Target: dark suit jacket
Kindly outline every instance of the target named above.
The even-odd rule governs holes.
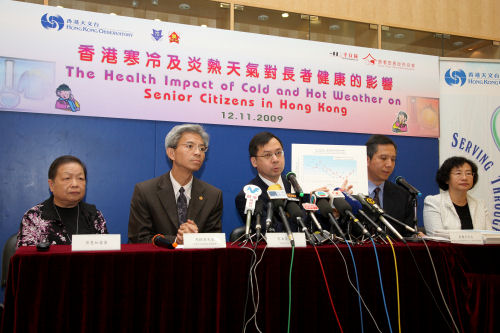
[[[249,184],[258,186],[262,191],[262,194],[260,195],[258,200],[263,202],[264,206],[263,218],[261,219],[261,223],[265,223],[265,218],[267,211],[267,205],[270,200],[267,193],[268,186],[258,175],[247,184]],[[246,202],[245,194],[242,189],[235,198],[235,202],[236,208],[242,219],[244,224],[246,220],[245,208]],[[282,180],[285,188],[284,189],[287,193],[291,193],[291,185],[285,177],[281,175]],[[275,223],[274,226],[275,231],[283,231],[284,229],[281,223],[279,218],[274,218]],[[252,218],[252,230],[255,226],[255,220],[256,219]],[[291,227],[293,232],[297,230],[291,226]],[[275,214],[277,217],[278,215],[276,212]]]
[[[170,178],[169,171],[161,176],[136,184],[131,201],[129,220],[128,233],[129,243],[146,243],[151,242],[153,236],[159,233],[164,235],[168,240],[174,242],[179,226],[175,196]],[[187,218],[193,220],[197,225],[200,232],[222,232],[221,218],[223,207],[222,192],[217,188],[194,177],[191,192],[191,197],[188,208]]]
[[[414,210],[411,204],[411,196],[405,189],[389,181],[385,181],[383,195],[383,202],[384,206],[383,208],[386,213],[411,227],[413,227]],[[407,236],[411,234],[404,229],[405,228],[389,221],[403,236]]]

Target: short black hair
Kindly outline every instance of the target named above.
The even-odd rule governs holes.
[[[365,144],[367,148],[367,156],[371,159],[373,156],[378,150],[378,145],[385,145],[389,144],[393,145],[396,151],[397,151],[397,147],[393,140],[388,137],[383,135],[376,134],[371,136]]]
[[[65,84],[61,84],[61,86],[60,84],[56,90],[56,94],[60,92],[61,91],[71,91],[70,87],[69,86]]]
[[[280,144],[283,149],[283,145],[280,139],[272,133],[264,131],[257,134],[252,138],[249,144],[249,151],[250,157],[255,157],[257,153],[259,147],[261,147],[267,144],[271,139],[275,138]]]
[[[449,189],[449,185],[447,183],[449,180],[451,171],[453,168],[462,166],[466,163],[470,165],[473,173],[473,184],[472,189],[478,181],[478,172],[477,174],[478,169],[476,164],[470,160],[466,158],[458,156],[454,156],[447,159],[443,163],[438,170],[436,174],[436,181],[441,189],[445,191]]]
[[[69,163],[76,163],[80,164],[83,169],[85,177],[86,180],[87,178],[87,170],[85,165],[81,160],[74,156],[68,155],[64,155],[55,159],[50,166],[48,172],[48,179],[54,180],[57,174],[58,169],[61,165]]]

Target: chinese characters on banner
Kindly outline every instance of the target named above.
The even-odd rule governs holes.
[[[12,77],[12,87],[18,96],[0,104],[0,109],[104,117],[190,122],[366,133],[375,133],[435,137],[439,136],[439,77],[437,57],[259,35],[85,12],[20,3],[1,3],[7,22],[17,33],[0,37],[4,50],[17,50],[7,54],[0,53],[0,67],[5,77]],[[30,43],[19,43],[20,39],[37,41],[38,49]],[[46,91],[41,87],[43,82],[51,87]]]

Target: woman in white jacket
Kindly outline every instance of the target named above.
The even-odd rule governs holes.
[[[491,221],[485,204],[482,200],[472,197],[468,192],[478,181],[477,167],[474,162],[462,157],[452,157],[443,162],[436,175],[436,180],[439,186],[443,190],[440,194],[426,197],[424,201],[424,207],[423,214],[426,233],[430,236],[434,236],[437,230],[476,229],[482,230],[491,229]]]

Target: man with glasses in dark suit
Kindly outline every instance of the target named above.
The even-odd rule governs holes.
[[[249,144],[249,149],[250,161],[252,165],[257,171],[258,175],[247,184],[258,186],[262,190],[262,194],[258,198],[263,201],[264,207],[266,207],[269,200],[267,193],[269,186],[277,184],[289,194],[291,191],[291,185],[282,173],[285,166],[285,161],[283,147],[281,140],[273,134],[269,132],[260,132],[253,137]],[[235,199],[236,207],[243,221],[246,219],[245,208],[246,199],[243,190],[238,193]],[[275,231],[284,231],[283,227],[280,223],[276,223],[274,227]]]

